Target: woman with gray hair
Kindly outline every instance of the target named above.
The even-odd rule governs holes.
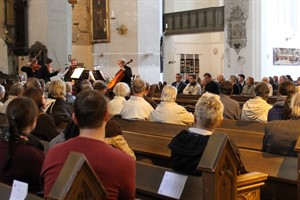
[[[153,121],[167,123],[185,125],[189,125],[193,124],[194,120],[194,115],[186,110],[183,106],[178,105],[175,101],[177,96],[177,90],[174,86],[168,85],[163,88],[161,96],[161,102],[151,114],[150,117],[150,121]]]
[[[266,152],[283,155],[297,157],[297,152],[293,151],[297,140],[300,135],[300,94],[296,94],[292,97],[290,106],[291,110],[291,118],[288,120],[276,120],[268,122],[265,129],[265,134],[263,140],[263,145],[262,150]]]
[[[124,104],[126,101],[125,97],[129,96],[130,94],[130,89],[128,85],[127,84],[123,82],[118,82],[120,83],[117,83],[113,90],[114,95],[115,95],[113,99],[108,103],[108,108],[109,114],[113,116],[116,115],[120,115],[121,111],[122,111]]]
[[[204,93],[199,99],[196,105],[195,110],[195,127],[190,128],[186,130],[181,131],[178,135],[173,138],[171,142],[168,146],[171,150],[171,161],[172,169],[179,172],[191,175],[201,176],[201,172],[197,168],[199,162],[201,158],[206,146],[210,136],[214,131],[222,123],[223,117],[223,112],[224,108],[219,96],[214,94],[208,93]]]

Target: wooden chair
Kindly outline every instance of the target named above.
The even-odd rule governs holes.
[[[83,154],[74,152],[71,152],[62,169],[60,172],[58,177],[46,199],[49,200],[63,200],[76,199],[85,200],[89,199],[98,200],[102,200],[106,199],[107,194],[101,182],[88,162]]]

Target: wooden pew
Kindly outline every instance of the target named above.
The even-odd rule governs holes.
[[[170,141],[174,137],[181,131],[189,128],[190,126],[179,125],[173,124],[169,124],[156,122],[134,121],[126,120],[119,118],[115,118],[116,121],[121,124],[123,131],[124,137],[129,137],[132,139],[136,138],[138,141],[140,137],[149,137],[149,142],[146,141],[148,146],[152,139],[155,139],[155,137],[162,137],[162,142]],[[217,132],[224,132],[241,148],[257,150],[261,150],[262,146],[262,142],[264,131],[266,125],[262,123],[256,122],[245,121],[223,120],[221,127],[217,128]],[[144,146],[143,141],[141,141],[140,146],[142,147]],[[143,136],[140,135],[143,134]]]
[[[213,134],[209,142],[198,167],[204,171],[202,177],[191,176],[187,176],[187,180],[180,199],[183,200],[197,200],[204,199],[202,200],[241,199],[260,199],[260,187],[264,185],[264,181],[267,179],[267,175],[262,173],[249,173],[241,175],[237,175],[237,166],[239,162],[234,151],[229,143],[228,137],[223,134]],[[159,188],[165,172],[170,172],[177,173],[170,170],[170,169],[143,163],[137,161],[136,164],[137,171],[136,186],[137,197],[144,199],[173,199],[157,193]]]
[[[176,103],[185,107],[188,111],[193,112],[196,104],[201,95],[190,95],[178,94],[176,99]],[[229,97],[237,101],[242,106],[244,103],[250,99],[254,98],[256,96],[242,95],[232,95]],[[267,102],[272,105],[277,102],[277,96],[272,96],[268,98]],[[154,97],[150,97],[158,104],[159,104],[161,100],[160,101],[160,96],[152,96]]]
[[[0,184],[0,200],[6,200],[10,199],[10,196],[12,188],[11,186],[1,183]],[[40,197],[33,194],[31,194],[29,193],[26,198],[26,200],[42,200],[44,199]]]
[[[277,155],[261,152],[263,133],[265,124],[232,121],[230,122],[226,122],[216,131],[225,133],[239,146],[241,154],[241,158],[245,165],[245,166],[248,171],[259,171],[268,174],[269,176],[267,183],[269,183],[263,189],[264,199],[267,199],[271,197],[277,199],[286,199],[287,195],[291,199],[295,199],[297,187],[297,171],[298,167],[297,162],[297,158]],[[167,146],[175,135],[180,131],[189,127],[185,126],[141,121],[130,121],[122,119],[116,119],[121,125],[123,129],[123,134],[129,145],[135,152],[138,160],[149,158],[152,164],[158,165],[166,167],[170,167],[170,151]],[[235,130],[230,130],[230,128],[235,128]],[[254,130],[256,126],[258,130]]]

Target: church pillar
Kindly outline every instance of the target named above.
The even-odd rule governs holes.
[[[29,47],[37,41],[39,41],[47,47],[48,51],[48,57],[52,58],[54,62],[54,68],[62,67],[64,69],[66,64],[68,63],[68,55],[71,55],[72,49],[72,18],[71,5],[67,1],[55,0],[47,1],[49,0],[32,0],[28,2],[28,43]]]
[[[227,77],[231,75],[242,73],[246,76],[253,76],[255,80],[261,80],[261,24],[260,20],[261,12],[261,1],[251,1],[247,0],[243,1],[235,0],[225,0],[225,22],[224,37],[225,43],[224,58],[225,62],[224,69],[224,73]]]

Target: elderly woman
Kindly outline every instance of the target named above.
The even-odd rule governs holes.
[[[0,137],[0,182],[10,185],[12,186],[13,180],[17,180],[28,183],[29,192],[33,193],[41,191],[40,173],[44,159],[43,146],[37,139],[33,137],[30,133],[35,127],[38,116],[38,109],[36,104],[29,97],[20,97],[12,100],[7,107],[6,114],[9,124],[8,129],[1,130]]]
[[[129,100],[125,102],[122,110],[120,114],[122,118],[132,120],[148,120],[151,113],[154,109],[153,108],[143,97],[146,87],[146,86],[145,82],[141,79],[135,79],[132,83],[131,89],[133,94],[131,96]]]
[[[294,150],[295,145],[297,140],[300,135],[300,94],[296,94],[292,97],[290,106],[291,110],[291,118],[288,120],[277,120],[268,122],[265,130],[265,135],[263,139],[263,145],[262,150],[266,152],[277,154],[297,157],[297,153]]]
[[[116,115],[120,115],[121,112],[123,108],[124,104],[126,101],[125,97],[130,95],[130,90],[129,86],[126,83],[122,82],[118,82],[120,83],[117,83],[113,90],[114,95],[115,95],[113,99],[109,102],[108,106],[109,114],[113,116]]]
[[[268,114],[269,110],[273,107],[271,105],[267,103],[269,92],[268,86],[264,83],[261,83],[257,85],[255,89],[256,97],[245,102],[242,109],[241,119],[245,121],[256,121],[260,122],[265,123],[267,122]]]
[[[194,115],[186,110],[185,108],[179,105],[175,102],[177,94],[177,89],[173,86],[168,85],[163,88],[161,96],[161,102],[151,114],[150,119],[150,121],[153,121],[167,123],[185,125],[189,125],[193,124],[194,120]]]
[[[201,172],[197,168],[199,162],[201,158],[206,146],[210,136],[217,127],[222,123],[223,117],[223,112],[224,108],[219,96],[214,94],[208,93],[204,93],[198,101],[195,108],[195,127],[185,130],[181,131],[178,135],[173,138],[171,142],[168,146],[171,150],[172,168],[176,171],[187,174],[192,175],[201,175]]]
[[[248,95],[255,96],[255,88],[254,79],[253,77],[249,77],[246,79],[246,83],[243,87],[243,89],[241,94],[244,95]]]
[[[49,97],[55,100],[49,107],[46,112],[52,116],[54,120],[56,125],[59,126],[62,124],[65,124],[69,122],[72,118],[72,112],[66,100],[66,86],[64,82],[60,80],[54,80],[56,81],[52,81],[49,87]]]

